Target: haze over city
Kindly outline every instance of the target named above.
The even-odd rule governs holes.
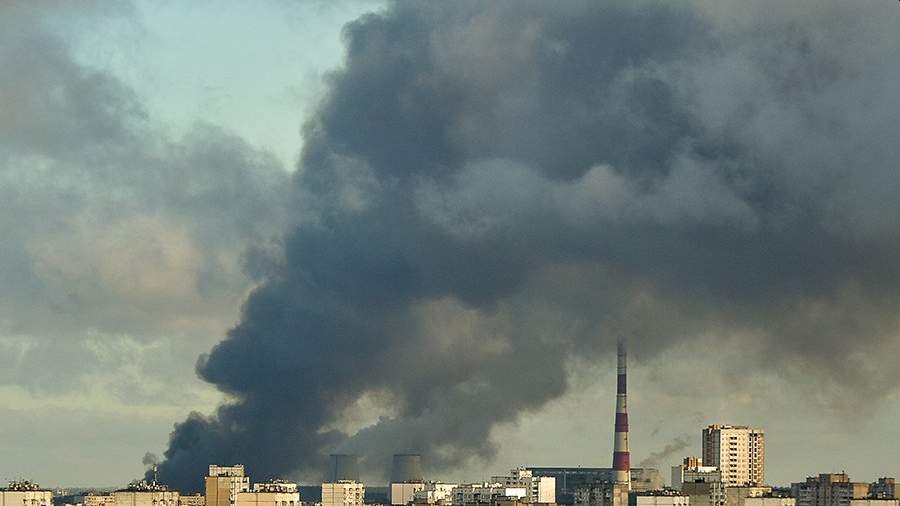
[[[813,475],[843,471],[864,482],[899,474],[900,368],[900,183],[898,2],[572,1],[96,1],[19,1],[0,3],[0,460],[0,481],[28,479],[53,487],[119,487],[147,476],[187,491],[201,486],[209,465],[245,464],[254,476],[318,485],[333,453],[357,455],[362,479],[387,484],[393,454],[415,453],[431,478],[475,481],[523,466],[611,467],[617,380],[616,342],[627,343],[631,466],[667,471],[701,449],[701,430],[714,423],[764,428],[766,483],[785,486]]]

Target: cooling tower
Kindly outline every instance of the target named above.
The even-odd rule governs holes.
[[[345,480],[359,481],[359,476],[356,456],[347,454],[332,454],[330,457],[330,466],[326,481],[335,482]]]
[[[391,476],[391,483],[420,483],[424,481],[421,463],[421,456],[418,454],[395,454],[393,457],[393,464]]]

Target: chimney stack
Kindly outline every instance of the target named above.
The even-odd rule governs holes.
[[[613,466],[616,484],[626,484],[629,491],[631,487],[630,478],[630,457],[628,441],[627,389],[626,352],[624,340],[620,340],[618,344],[617,363],[617,388],[615,422],[615,433],[613,459]]]

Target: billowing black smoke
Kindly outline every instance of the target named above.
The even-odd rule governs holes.
[[[318,475],[329,452],[355,453],[387,467],[391,453],[420,452],[431,471],[495,453],[488,436],[493,426],[539,408],[566,391],[566,359],[609,352],[616,336],[628,335],[638,357],[666,349],[666,344],[704,333],[750,339],[761,363],[777,367],[800,356],[802,371],[830,370],[826,380],[872,390],[896,383],[896,374],[873,376],[854,366],[855,354],[896,334],[900,282],[898,224],[896,116],[897,51],[893,39],[897,13],[861,12],[874,4],[821,4],[812,16],[783,5],[572,1],[402,2],[346,26],[346,65],[330,76],[328,94],[305,126],[305,149],[295,181],[297,227],[286,234],[280,254],[251,256],[248,265],[261,284],[246,301],[240,323],[198,365],[199,375],[234,398],[210,416],[193,415],[174,428],[159,479],[186,490],[197,488],[207,463],[243,462],[256,477]],[[356,434],[344,433],[347,414],[361,404],[383,408],[381,420]]]

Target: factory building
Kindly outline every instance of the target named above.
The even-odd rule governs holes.
[[[519,467],[511,470],[509,474],[505,476],[495,476],[491,478],[491,482],[511,487],[525,488],[526,492],[523,502],[534,503],[556,503],[556,481],[554,477],[541,476],[537,476],[529,469],[523,467]]]
[[[720,425],[715,424],[703,429],[702,436],[702,457],[704,465],[718,467],[722,472],[722,480],[726,487],[735,486],[754,486],[763,485],[765,481],[765,442],[763,430],[744,426]]]
[[[240,492],[248,492],[250,487],[249,476],[245,475],[245,467],[241,464],[230,466],[209,465],[208,473],[205,479],[205,506],[236,506],[237,496]]]
[[[577,488],[589,485],[596,481],[613,481],[615,477],[615,470],[607,467],[526,467],[534,476],[551,477],[555,479],[555,493],[558,504],[573,504],[575,492]],[[638,492],[662,489],[663,484],[662,476],[656,468],[630,468],[631,490]]]
[[[243,491],[237,493],[236,506],[300,506],[300,496],[296,484],[282,481],[272,481],[272,482],[260,484],[254,484],[252,491]]]
[[[9,484],[8,488],[0,488],[0,506],[53,506],[53,495],[52,491],[44,490],[38,485],[29,481],[17,481]]]
[[[852,499],[868,499],[869,483],[851,482],[846,473],[825,473],[814,477],[808,477],[805,482],[791,483],[791,494],[796,500],[796,506],[850,506]]]

